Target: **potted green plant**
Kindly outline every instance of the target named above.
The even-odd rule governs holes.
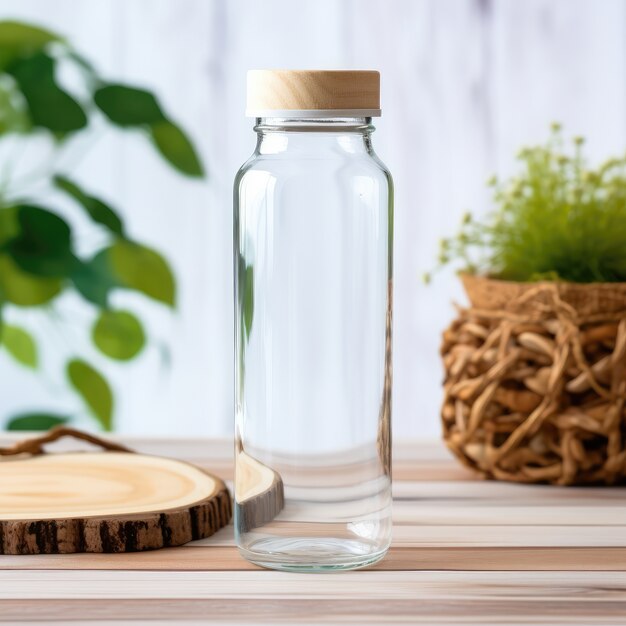
[[[440,263],[461,265],[461,277],[471,306],[459,309],[458,317],[443,334],[442,354],[445,370],[445,392],[442,413],[444,439],[453,453],[466,465],[491,478],[531,483],[540,482],[566,485],[623,482],[626,478],[626,157],[614,158],[592,169],[582,155],[583,139],[574,139],[573,151],[567,149],[559,126],[554,124],[548,144],[522,150],[518,157],[522,166],[519,176],[502,182],[493,179],[495,209],[480,221],[466,215],[458,235],[442,241]]]
[[[93,122],[136,134],[137,140],[149,142],[171,167],[185,176],[202,178],[204,169],[192,144],[180,127],[168,116],[154,95],[145,89],[106,80],[62,36],[33,25],[8,21],[0,22],[0,141],[11,142],[16,149],[33,138],[46,142],[53,157],[33,165],[30,175],[15,176],[11,154],[0,166],[0,350],[8,352],[19,367],[38,368],[40,340],[19,323],[23,308],[34,308],[49,316],[55,315],[55,301],[63,294],[71,290],[89,304],[92,314],[86,328],[96,348],[109,359],[125,362],[138,356],[147,342],[142,322],[133,311],[116,309],[111,303],[111,293],[118,289],[133,290],[168,307],[175,306],[175,280],[167,260],[157,251],[143,244],[126,226],[119,212],[103,199],[88,192],[70,173],[59,168],[60,155],[73,151],[77,137],[90,137],[89,130]],[[114,413],[113,391],[102,372],[77,353],[66,362],[66,379],[100,428],[111,430]],[[73,225],[53,207],[63,194],[72,201],[76,210],[85,212],[102,245],[88,255],[79,253]],[[9,429],[44,429],[70,421],[72,416],[41,411],[9,417],[5,425]],[[78,77],[75,91],[68,90],[58,79],[59,68],[70,67]]]

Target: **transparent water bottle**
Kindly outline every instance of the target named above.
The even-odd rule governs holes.
[[[251,71],[248,75],[248,115],[256,118],[257,145],[254,153],[237,174],[234,187],[236,430],[235,523],[237,546],[244,557],[257,564],[275,569],[309,571],[358,568],[382,559],[391,541],[391,475],[390,452],[393,198],[391,175],[373,151],[371,117],[379,115],[379,73],[370,71]]]

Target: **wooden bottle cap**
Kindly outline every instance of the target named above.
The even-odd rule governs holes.
[[[250,117],[373,117],[381,115],[380,104],[380,75],[378,71],[366,70],[249,70],[247,76],[247,104],[246,115]]]

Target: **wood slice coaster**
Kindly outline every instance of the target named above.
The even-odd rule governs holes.
[[[231,516],[231,497],[222,480],[190,464],[171,459],[134,453],[120,446],[62,426],[37,439],[28,440],[8,449],[0,449],[0,554],[44,554],[86,552],[132,552],[181,545],[190,541],[207,537],[229,523]],[[42,445],[67,434],[106,447],[107,452],[43,453]]]
[[[238,528],[245,532],[260,527],[273,520],[284,508],[284,487],[282,479],[276,471],[244,452],[240,450],[236,456],[236,485],[235,490],[238,509]]]

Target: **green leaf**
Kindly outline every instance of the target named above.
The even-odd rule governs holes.
[[[27,132],[31,127],[31,123],[27,112],[26,105],[19,93],[15,90],[14,85],[0,84],[0,135],[12,132]]]
[[[243,313],[244,325],[246,333],[246,336],[250,336],[253,321],[254,307],[254,273],[253,266],[250,265],[245,267],[244,294]]]
[[[127,311],[118,311],[106,310],[101,313],[92,330],[92,339],[101,352],[114,359],[123,360],[130,360],[141,351],[145,344],[145,335],[141,324],[135,315]]]
[[[20,228],[20,234],[8,244],[7,249],[17,264],[25,271],[35,275],[53,277],[62,277],[67,276],[71,273],[76,261],[71,249],[71,233],[69,225],[56,214],[40,207],[29,205],[18,205],[17,210],[17,217]]]
[[[142,245],[124,240],[119,240],[108,248],[102,250],[87,262],[77,262],[71,276],[76,288],[86,299],[103,308],[107,308],[109,292],[115,288],[132,289],[171,306],[175,305],[175,279],[167,262],[158,252]]]
[[[238,283],[238,309],[240,313],[239,322],[242,337],[249,337],[252,328],[254,313],[254,269],[252,264],[247,265],[244,257],[240,254],[238,257],[236,276]]]
[[[106,250],[113,274],[117,277],[119,286],[136,290],[156,300],[172,306],[175,304],[175,281],[171,270],[165,259],[156,251],[140,244],[127,241],[119,241]]]
[[[72,359],[67,366],[67,373],[70,383],[81,396],[92,412],[99,421],[105,430],[110,431],[112,427],[113,395],[111,390],[107,382],[99,372],[86,362],[80,359]]]
[[[16,305],[28,307],[42,305],[52,300],[62,290],[62,283],[60,279],[34,276],[20,269],[10,257],[5,255],[0,255],[0,301],[4,299]]]
[[[63,176],[58,175],[53,178],[55,186],[66,193],[83,206],[93,221],[106,227],[113,233],[117,235],[123,236],[123,225],[121,219],[114,210],[99,199],[86,193],[75,183]]]
[[[90,260],[86,262],[78,261],[73,270],[70,277],[79,293],[87,300],[102,308],[108,307],[108,296],[112,288],[120,286],[118,280],[114,275],[108,256],[108,250],[103,250],[96,255]]]
[[[6,68],[11,62],[22,57],[31,56],[40,51],[48,44],[54,41],[63,41],[60,37],[50,31],[32,25],[14,21],[0,21],[0,69]]]
[[[165,117],[155,96],[148,91],[118,84],[110,84],[98,89],[94,95],[94,102],[112,123],[124,127],[150,125],[163,121]]]
[[[33,368],[37,367],[37,351],[35,342],[32,336],[25,330],[19,327],[10,325],[5,323],[1,326],[0,333],[0,345],[3,345],[12,356],[16,360],[23,365]]]
[[[14,206],[9,207],[0,207],[0,247],[4,244],[19,235],[20,229],[18,218],[18,209]]]
[[[49,56],[43,53],[39,53],[33,56],[18,61],[10,67],[9,71],[15,79],[26,100],[31,120],[34,126],[42,127],[57,133],[67,133],[84,128],[87,124],[87,117],[82,108],[75,99],[56,84],[54,75],[55,61]]]
[[[10,419],[6,426],[6,430],[11,431],[39,431],[46,430],[67,423],[70,418],[62,416],[45,413],[29,413],[19,415]]]
[[[170,121],[165,120],[152,125],[151,130],[152,138],[157,148],[164,158],[174,167],[182,173],[192,177],[202,177],[204,174],[203,168],[198,156],[192,144],[188,138],[180,128]]]
[[[149,91],[118,84],[109,84],[97,90],[94,95],[94,102],[112,123],[124,127],[148,127],[152,138],[155,145],[164,158],[175,168],[186,175],[194,177],[201,177],[204,173],[201,163],[193,146],[189,139],[179,127],[166,118],[155,96]]]

